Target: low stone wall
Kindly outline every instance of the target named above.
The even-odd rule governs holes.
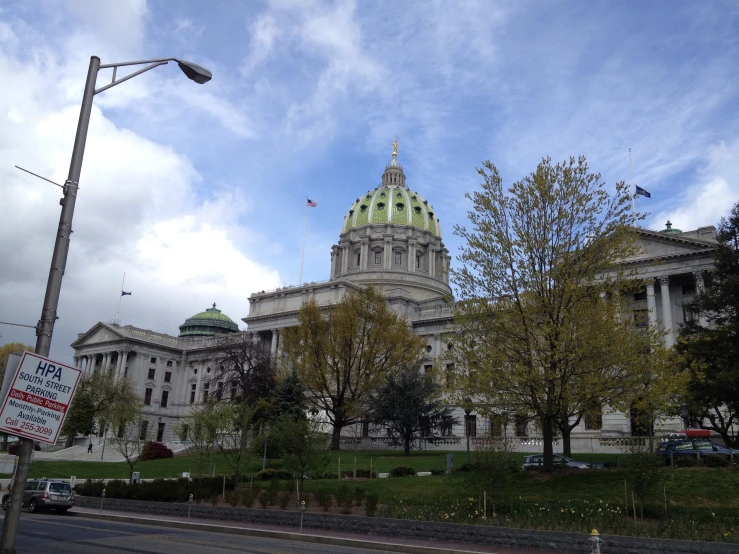
[[[471,525],[342,515],[310,512],[305,512],[303,526],[308,528],[361,534],[477,544],[481,545],[549,549],[573,553],[589,553],[590,549],[586,534],[495,527],[482,525]],[[614,536],[603,535],[603,554],[739,554],[739,544],[697,542]],[[270,510],[226,507],[192,504],[190,517],[194,518],[297,527],[301,515],[295,510]],[[132,515],[161,515],[179,517],[187,517],[188,503],[168,503],[105,498],[103,510],[128,512]],[[96,509],[100,507],[100,498],[76,496],[77,506]]]

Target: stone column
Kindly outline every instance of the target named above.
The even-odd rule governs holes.
[[[344,246],[342,249],[341,272],[342,275],[346,275],[348,270],[348,266],[349,248],[348,246]]]
[[[271,329],[272,334],[271,341],[270,356],[273,361],[275,360],[277,352],[278,336],[278,329]]]
[[[436,250],[432,247],[428,247],[428,261],[429,265],[428,272],[429,277],[436,277]]]
[[[649,327],[653,329],[657,328],[658,321],[657,323],[656,303],[654,283],[650,282],[646,285],[647,291],[647,301],[648,313]]]
[[[408,272],[412,273],[416,271],[415,262],[415,248],[416,246],[414,242],[409,241],[408,244],[407,254],[408,258],[407,263]]]
[[[121,369],[122,357],[122,351],[118,351],[117,354],[117,358],[115,372],[114,374],[116,379],[117,379],[120,374]]]
[[[109,351],[104,353],[103,361],[101,369],[103,372],[107,370],[109,363],[110,359],[110,355]]]
[[[701,295],[705,290],[705,284],[702,271],[697,271],[693,273],[695,281],[696,287],[696,294]],[[708,323],[707,318],[703,314],[699,314],[699,325],[703,327],[707,327]]]
[[[369,245],[367,241],[363,241],[361,244],[361,270],[366,271],[368,267]]]
[[[95,358],[91,355],[86,355],[85,373],[89,374],[93,371],[94,359]]]
[[[384,258],[383,267],[384,270],[390,270],[392,267],[392,247],[391,249],[392,244],[390,239],[385,239],[384,243],[383,260]]]
[[[442,353],[442,347],[441,334],[437,333],[435,334],[434,335],[435,347],[436,355],[437,357],[441,357]]]
[[[673,346],[675,341],[672,319],[672,314],[669,289],[669,276],[659,276],[659,281],[661,286],[662,308],[662,319],[664,328],[667,333],[665,337],[665,345],[668,349]]]
[[[329,281],[335,279],[336,275],[336,249],[332,247],[331,254],[331,265]]]
[[[75,367],[79,369],[80,368],[80,364],[81,358],[75,355],[74,357],[73,355],[74,367]]]
[[[128,350],[122,351],[121,356],[121,363],[119,367],[117,374],[117,378],[119,379],[124,377],[128,361],[128,356],[129,352]]]

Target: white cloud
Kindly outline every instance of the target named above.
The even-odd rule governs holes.
[[[675,227],[684,230],[692,230],[702,226],[717,225],[720,218],[727,215],[734,204],[739,201],[739,139],[728,145],[724,143],[711,147],[708,151],[706,165],[699,173],[696,184],[688,186],[677,194],[675,200],[677,207],[661,211],[650,219],[649,227],[653,229],[663,229],[665,222],[669,219]]]

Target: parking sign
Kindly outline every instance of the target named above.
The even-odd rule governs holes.
[[[52,444],[56,442],[81,375],[80,369],[62,364],[30,352],[25,352],[16,372],[0,412],[0,431],[41,442]]]

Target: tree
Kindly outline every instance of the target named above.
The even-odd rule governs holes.
[[[84,435],[90,432],[94,424],[95,416],[95,407],[89,391],[80,390],[76,392],[65,418],[61,432],[62,436],[68,437],[64,448],[71,447],[75,438],[79,435]]]
[[[313,476],[326,468],[330,460],[328,453],[329,442],[325,434],[320,429],[320,423],[308,418],[296,418],[293,414],[287,413],[277,419],[271,428],[270,433],[278,448],[281,456],[283,469],[292,472],[302,485],[304,478]]]
[[[433,437],[438,435],[442,425],[456,423],[451,416],[451,410],[442,406],[440,387],[435,383],[431,374],[423,374],[419,366],[415,365],[409,368],[403,368],[386,376],[385,382],[374,391],[370,399],[369,419],[373,424],[384,426],[393,445],[403,447],[406,457],[410,454],[412,443],[419,437]]]
[[[296,371],[292,370],[285,379],[276,386],[273,399],[272,410],[273,417],[278,418],[287,415],[296,420],[302,420],[306,419],[306,408],[305,389],[298,376]]]
[[[620,297],[634,285],[633,275],[626,274],[618,264],[637,252],[635,224],[642,216],[630,212],[631,198],[627,185],[617,182],[614,194],[609,194],[599,175],[590,172],[584,156],[553,165],[549,158],[543,159],[534,172],[505,190],[496,167],[488,161],[478,172],[483,177],[482,190],[465,196],[474,204],[468,213],[471,229],[456,225],[454,232],[466,242],[459,257],[461,269],[451,271],[460,294],[455,317],[460,328],[459,355],[470,373],[462,379],[461,394],[469,395],[476,405],[490,405],[535,418],[543,433],[545,469],[553,469],[553,431],[558,421],[563,422],[574,412],[583,412],[583,400],[609,398],[615,390],[628,390],[628,379],[647,366],[642,353],[657,345],[652,334],[634,344],[627,306]]]
[[[241,401],[225,402],[210,400],[199,410],[192,414],[192,423],[194,428],[193,439],[199,434],[204,444],[209,447],[213,444],[221,452],[231,470],[236,481],[246,473],[252,455],[251,440],[256,415],[264,411],[264,405],[260,402],[250,406]]]
[[[116,404],[107,414],[114,434],[109,440],[114,449],[123,456],[129,468],[129,485],[132,481],[134,469],[139,460],[146,442],[150,440],[151,426],[143,410],[143,402],[138,398],[129,405]]]
[[[370,287],[350,291],[341,302],[329,308],[322,308],[312,299],[303,305],[298,314],[298,326],[286,329],[283,349],[289,366],[295,369],[306,389],[308,402],[321,411],[325,412],[332,426],[332,449],[339,450],[341,430],[346,426],[353,424],[366,412],[370,393],[390,371],[404,365],[410,365],[418,359],[422,346],[422,339],[414,335],[405,318],[393,313],[381,293]]]
[[[119,421],[132,419],[140,403],[140,399],[134,389],[132,382],[127,379],[120,379],[116,380],[114,375],[106,372],[96,372],[82,375],[75,396],[80,396],[86,399],[83,401],[91,407],[95,418],[104,426],[105,422],[111,422],[115,419]],[[86,432],[92,432],[91,426]]]
[[[216,344],[211,351],[211,355],[215,370],[212,382],[216,382],[220,390],[215,391],[217,400],[239,401],[249,406],[259,405],[265,409],[268,404],[265,400],[269,399],[273,393],[275,385],[274,369],[269,355],[269,351],[263,348],[251,333],[242,332],[224,335],[218,338]],[[263,418],[266,414],[262,411],[254,415],[258,418]]]
[[[702,428],[713,430],[721,435],[727,446],[739,447],[739,435],[732,435],[731,430],[739,420],[739,201],[733,207],[728,218],[722,218],[718,227],[714,270],[709,276],[709,286],[699,294],[695,306],[695,318],[683,327],[676,348],[689,375],[689,382],[684,400]],[[705,327],[699,323],[702,318],[709,324]]]

